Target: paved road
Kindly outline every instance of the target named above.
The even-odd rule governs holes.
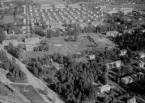
[[[58,95],[49,88],[46,86],[46,84],[39,79],[34,76],[31,72],[29,72],[25,65],[26,64],[24,64],[17,59],[16,58],[16,63],[19,64],[20,67],[23,72],[25,73],[28,80],[28,83],[27,84],[31,85],[35,88],[41,89],[42,90],[47,89],[48,91],[48,92],[47,96],[52,99],[52,98],[56,98],[55,99],[56,102],[54,103],[65,103],[60,99],[59,99]],[[2,45],[0,45],[0,49],[4,51],[5,51],[6,54],[9,59],[12,59],[12,55],[11,55],[4,49]],[[42,99],[43,97],[46,102],[47,103],[52,103],[52,102],[47,100],[46,97],[42,96]],[[23,85],[23,84],[24,83],[20,84]]]

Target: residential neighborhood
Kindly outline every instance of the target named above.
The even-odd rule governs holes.
[[[67,0],[12,0],[0,0],[0,68],[0,103],[145,103],[145,88],[144,84],[145,76],[145,2],[144,0]]]

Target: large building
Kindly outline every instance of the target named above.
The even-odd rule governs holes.
[[[33,38],[29,38],[25,39],[25,43],[26,51],[33,51],[33,48],[37,46],[37,45],[40,41],[41,40],[37,37],[31,37]]]

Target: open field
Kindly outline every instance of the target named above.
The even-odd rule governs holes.
[[[137,10],[145,10],[145,4],[126,4],[118,5],[106,4],[109,6],[113,7],[126,8],[133,8]]]
[[[2,20],[6,23],[13,23],[14,21],[14,17],[12,16],[4,16],[4,20]]]
[[[35,3],[42,4],[61,4],[66,3],[62,1],[64,0],[31,0]]]
[[[99,34],[89,34],[90,37],[94,39],[94,43],[95,41],[98,46],[96,48],[96,45],[87,38],[84,36],[88,36],[88,34],[84,34],[80,36],[79,36],[77,41],[75,42],[67,42],[61,37],[53,38],[49,40],[48,41],[50,53],[58,52],[64,54],[69,54],[67,53],[73,54],[78,52],[80,51],[87,50],[91,49],[90,50],[93,48],[102,49],[106,47],[107,44],[109,47],[110,48],[114,47],[114,44],[110,41],[104,37],[102,36],[97,35]]]
[[[29,86],[23,85],[13,85],[15,88],[27,98],[28,98],[31,103],[46,103],[43,99],[34,88],[33,86],[27,85]]]
[[[122,4],[121,7],[128,8],[133,8],[137,10],[145,10],[145,4]]]
[[[94,33],[89,34],[85,33],[87,34],[83,34],[79,36],[78,35],[78,40],[75,42],[66,42],[64,39],[64,37],[56,37],[51,38],[46,40],[49,46],[49,51],[47,52],[30,52],[26,53],[26,56],[24,57],[35,57],[40,56],[40,57],[45,55],[46,54],[60,53],[65,55],[70,54],[74,54],[84,50],[90,50],[95,49],[99,50],[100,49],[104,49],[107,45],[110,49],[111,48],[115,46],[114,43],[113,43],[108,39],[104,36],[100,34],[92,34]],[[93,42],[88,39],[87,36],[91,37],[94,41]],[[67,37],[65,37],[65,38],[69,38]]]

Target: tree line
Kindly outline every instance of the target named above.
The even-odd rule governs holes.
[[[23,73],[20,69],[20,67],[18,63],[17,65],[15,58],[12,58],[12,60],[9,59],[4,51],[0,51],[0,58],[1,64],[0,62],[0,67],[8,71],[7,75],[6,73],[7,78],[11,79],[10,80],[14,82],[25,81],[26,79],[26,77],[25,73]]]

